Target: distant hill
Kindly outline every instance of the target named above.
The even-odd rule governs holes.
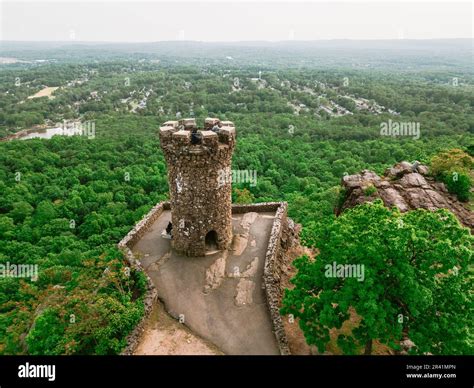
[[[408,70],[415,66],[419,68],[435,68],[468,70],[472,67],[473,39],[443,39],[441,40],[332,40],[310,41],[282,41],[278,42],[252,41],[218,43],[190,41],[170,41],[142,43],[78,42],[29,42],[1,41],[0,56],[18,58],[23,60],[52,59],[59,61],[77,60],[82,58],[107,57],[111,59],[118,58],[143,59],[177,59],[217,61],[231,64],[246,64],[318,67],[385,68]]]

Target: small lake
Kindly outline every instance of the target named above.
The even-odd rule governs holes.
[[[49,139],[53,136],[57,135],[64,136],[72,136],[64,132],[63,134],[63,128],[48,128],[46,129],[34,130],[32,131],[19,136],[18,139],[20,140],[24,140],[36,138],[40,138]]]
[[[19,133],[11,138],[13,140],[25,140],[37,138],[46,139],[50,139],[54,136],[85,136],[90,139],[95,137],[95,126],[86,125],[84,126],[76,126],[68,128],[59,127],[39,129],[31,129],[25,132]]]

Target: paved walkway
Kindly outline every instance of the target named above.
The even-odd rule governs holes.
[[[141,262],[157,288],[159,297],[164,303],[168,313],[183,323],[199,336],[213,344],[225,354],[243,355],[258,354],[279,354],[262,285],[264,260],[273,221],[273,213],[254,213],[238,214],[233,216],[234,241],[232,250],[222,252],[216,251],[203,257],[187,257],[179,255],[171,250],[170,241],[162,238],[161,233],[170,219],[170,211],[165,211],[132,250],[141,255]]]

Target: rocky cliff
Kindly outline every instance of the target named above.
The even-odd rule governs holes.
[[[403,212],[419,208],[434,210],[442,208],[447,209],[454,213],[463,225],[474,231],[474,213],[468,209],[468,205],[458,201],[456,196],[449,194],[444,184],[436,181],[430,177],[428,167],[417,163],[402,162],[386,170],[382,178],[370,170],[363,170],[360,174],[344,176],[342,180],[342,184],[346,191],[345,201],[335,212],[339,214],[346,209],[362,203],[373,201],[379,197],[387,207],[395,206]]]

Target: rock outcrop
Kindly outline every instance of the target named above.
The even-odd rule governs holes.
[[[343,205],[336,210],[337,215],[346,209],[367,202],[372,202],[379,197],[387,207],[397,207],[403,212],[419,208],[430,210],[447,209],[453,213],[464,226],[474,230],[474,213],[469,210],[468,206],[458,201],[456,196],[449,194],[444,184],[436,181],[429,175],[428,167],[417,163],[402,162],[386,170],[382,178],[370,170],[363,170],[360,174],[344,176],[341,183],[346,190],[346,197]]]

